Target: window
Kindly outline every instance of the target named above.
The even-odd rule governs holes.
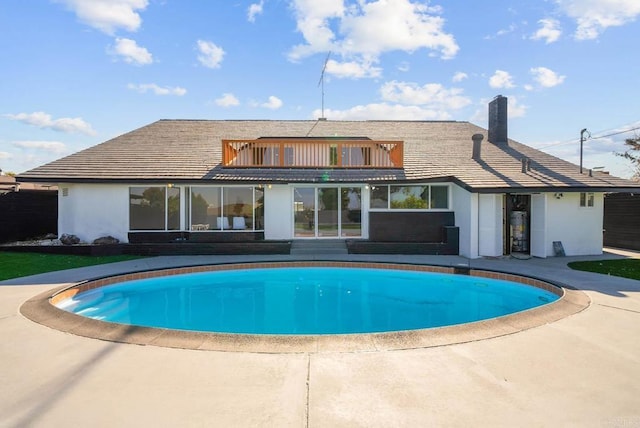
[[[448,186],[430,186],[430,209],[448,209]]]
[[[131,230],[180,230],[180,189],[176,188],[160,186],[151,186],[149,187],[130,187],[129,191],[130,195],[129,210],[130,221],[129,222]]]
[[[129,229],[133,231],[170,231],[179,230],[202,231],[212,230],[225,231],[264,230],[264,189],[247,186],[214,186],[174,187],[170,184],[166,186],[129,187]]]
[[[190,188],[191,196],[191,201],[189,225],[191,231],[224,230],[242,231],[247,230],[261,230],[264,226],[264,192],[262,188],[246,187],[239,187],[199,186]]]
[[[388,194],[389,190],[388,186],[372,186],[371,190],[370,203],[370,208],[379,208],[388,209]]]
[[[223,193],[223,201],[224,199],[223,211],[225,215],[229,220],[229,226],[234,230],[238,230],[253,229],[253,188],[249,187],[225,187]]]
[[[371,187],[370,200],[370,209],[377,209],[405,210],[420,209],[441,209],[445,210],[449,209],[449,186],[445,185],[423,185],[401,186],[380,186],[376,185]]]
[[[221,187],[191,187],[191,210],[190,229],[198,231],[216,229],[229,228],[228,224],[225,225],[222,218],[221,195]]]
[[[337,145],[331,145],[330,148],[330,165],[333,166],[337,165],[338,163],[338,156]]]
[[[428,201],[428,186],[390,186],[390,207],[393,209],[425,209],[429,208]]]
[[[584,193],[580,193],[580,207],[593,207],[594,205],[594,193],[586,193],[582,192]]]

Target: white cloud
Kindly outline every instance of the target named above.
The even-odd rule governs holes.
[[[496,70],[493,76],[490,77],[489,81],[489,85],[493,88],[511,88],[515,87],[512,76],[508,72],[501,70]]]
[[[292,4],[296,17],[297,25],[297,29],[303,36],[307,44],[295,46],[290,53],[290,59],[297,60],[303,57],[311,55],[318,52],[325,52],[337,49],[334,43],[335,35],[330,27],[329,20],[342,17],[345,11],[343,0],[326,0],[322,1],[312,0],[293,0]]]
[[[445,112],[424,108],[417,106],[407,106],[395,104],[379,103],[364,105],[359,105],[346,110],[339,110],[325,109],[324,116],[332,120],[447,120],[451,117]],[[320,117],[322,113],[319,109],[313,112],[313,117]]]
[[[264,0],[262,0],[258,3],[255,3],[250,5],[248,9],[248,21],[253,23],[255,20],[256,15],[259,15],[263,13]]]
[[[420,3],[414,3],[410,0],[378,0],[353,2],[346,8],[343,0],[293,0],[293,6],[297,22],[297,28],[304,38],[305,43],[293,47],[289,53],[290,60],[294,61],[317,53],[331,51],[340,55],[347,61],[358,58],[360,63],[376,63],[381,53],[398,50],[410,52],[425,48],[444,59],[454,58],[459,48],[453,36],[443,30],[445,20],[436,14],[442,12],[439,8]]]
[[[162,87],[154,83],[146,84],[131,84],[131,83],[127,85],[128,89],[134,90],[141,93],[145,93],[150,91],[157,95],[169,95],[182,96],[186,94],[187,90],[181,87]]]
[[[555,0],[561,11],[570,17],[576,20],[578,26],[573,36],[579,40],[595,39],[609,27],[621,26],[634,21],[640,13],[640,2],[637,0]]]
[[[114,34],[117,29],[123,29],[129,31],[135,31],[139,29],[142,21],[138,11],[142,11],[148,6],[148,0],[54,0],[63,4],[69,9],[75,13],[79,20],[88,25],[110,35]]]
[[[334,60],[328,60],[326,67],[326,73],[333,75],[339,78],[352,78],[377,77],[381,76],[381,68],[373,66],[372,62],[364,62],[350,61],[341,63]]]
[[[13,155],[11,153],[0,151],[0,160],[5,159],[9,159],[13,158]]]
[[[278,109],[282,107],[283,103],[280,99],[275,96],[269,96],[268,101],[264,103],[260,104],[260,107],[266,108],[274,110]]]
[[[124,38],[116,38],[115,42],[115,46],[109,48],[108,52],[112,55],[121,57],[121,59],[127,63],[138,65],[147,65],[153,63],[153,58],[151,53],[145,48],[137,45],[135,40]]]
[[[16,120],[42,129],[50,129],[61,132],[70,133],[80,133],[88,135],[96,135],[96,133],[89,124],[80,118],[68,118],[52,119],[51,115],[44,112],[35,112],[32,113],[7,114],[5,116],[12,120]]]
[[[531,36],[531,39],[536,40],[544,40],[546,44],[549,44],[557,41],[560,37],[562,33],[559,21],[554,19],[542,19],[537,22],[542,26]]]
[[[240,103],[238,99],[231,93],[226,93],[221,97],[216,99],[215,102],[218,106],[225,107],[231,107],[240,105]]]
[[[398,71],[404,72],[408,72],[410,69],[410,65],[408,62],[404,61],[397,66]]]
[[[508,28],[498,30],[495,34],[492,35],[488,35],[483,38],[486,40],[491,40],[509,34],[513,32],[517,29],[517,25],[512,23],[513,24],[510,24]]]
[[[225,54],[224,50],[216,45],[212,42],[203,40],[198,40],[197,43],[200,54],[198,57],[199,62],[205,67],[214,69],[219,68]]]
[[[56,141],[14,141],[11,145],[24,149],[30,149],[52,153],[57,155],[61,155],[68,152],[67,146],[64,143]]]
[[[548,88],[552,87],[562,84],[566,76],[562,76],[551,70],[545,67],[530,68],[530,72],[533,76],[533,78],[541,87]]]
[[[468,76],[466,73],[462,72],[456,72],[452,78],[452,81],[455,82],[460,82],[468,78]]]
[[[421,86],[411,82],[405,82],[391,81],[385,83],[381,88],[382,100],[408,105],[415,105],[428,106],[437,110],[460,109],[472,103],[469,98],[462,96],[462,90],[455,88],[448,89],[439,84],[432,83]]]
[[[508,117],[510,118],[525,117],[528,106],[521,104],[516,96],[508,96],[508,107],[507,105],[508,112]]]

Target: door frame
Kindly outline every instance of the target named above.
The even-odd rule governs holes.
[[[369,187],[365,184],[360,183],[356,184],[329,183],[321,185],[314,184],[310,185],[300,184],[291,186],[292,197],[291,201],[292,205],[290,210],[291,214],[292,235],[293,239],[316,239],[320,240],[343,239],[362,239],[364,235],[365,217],[365,192]],[[333,188],[337,189],[337,207],[338,215],[337,224],[338,228],[336,236],[318,236],[318,219],[319,205],[318,200],[319,194],[318,190],[323,188]],[[296,204],[295,192],[297,188],[310,188],[314,190],[314,213],[313,217],[314,229],[314,236],[296,236],[295,204]],[[345,188],[356,188],[360,189],[360,208],[361,212],[360,225],[360,235],[343,236],[342,223],[342,204],[341,191]]]

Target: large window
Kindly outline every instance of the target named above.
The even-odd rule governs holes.
[[[449,208],[449,186],[445,185],[419,185],[397,186],[377,185],[371,187],[370,200],[370,209],[410,210],[441,209],[445,210]]]
[[[428,186],[390,186],[390,209],[425,209],[429,208],[428,203]]]
[[[264,226],[264,192],[262,188],[229,186],[229,187],[200,186],[191,188],[190,228],[192,231],[225,230],[243,231],[248,230],[261,230]]]
[[[262,188],[231,186],[196,186],[183,188],[184,195],[181,199],[181,187],[166,186],[129,187],[129,228],[133,231],[163,231],[182,230],[183,224],[186,230],[197,231],[206,231],[210,230],[231,231],[264,230],[264,192]]]
[[[229,228],[228,224],[225,225],[222,218],[221,193],[221,188],[217,187],[191,187],[191,209],[190,230],[204,230]]]
[[[180,189],[178,188],[159,186],[151,186],[149,187],[130,187],[129,192],[130,196],[129,206],[130,230],[180,230]]]

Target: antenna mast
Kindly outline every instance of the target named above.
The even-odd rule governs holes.
[[[321,97],[322,95],[321,104],[321,110],[322,112],[320,120],[325,120],[324,113],[324,76],[326,68],[329,58],[331,54],[331,51],[329,51],[323,65],[319,82],[318,81],[318,86],[321,86]]]

